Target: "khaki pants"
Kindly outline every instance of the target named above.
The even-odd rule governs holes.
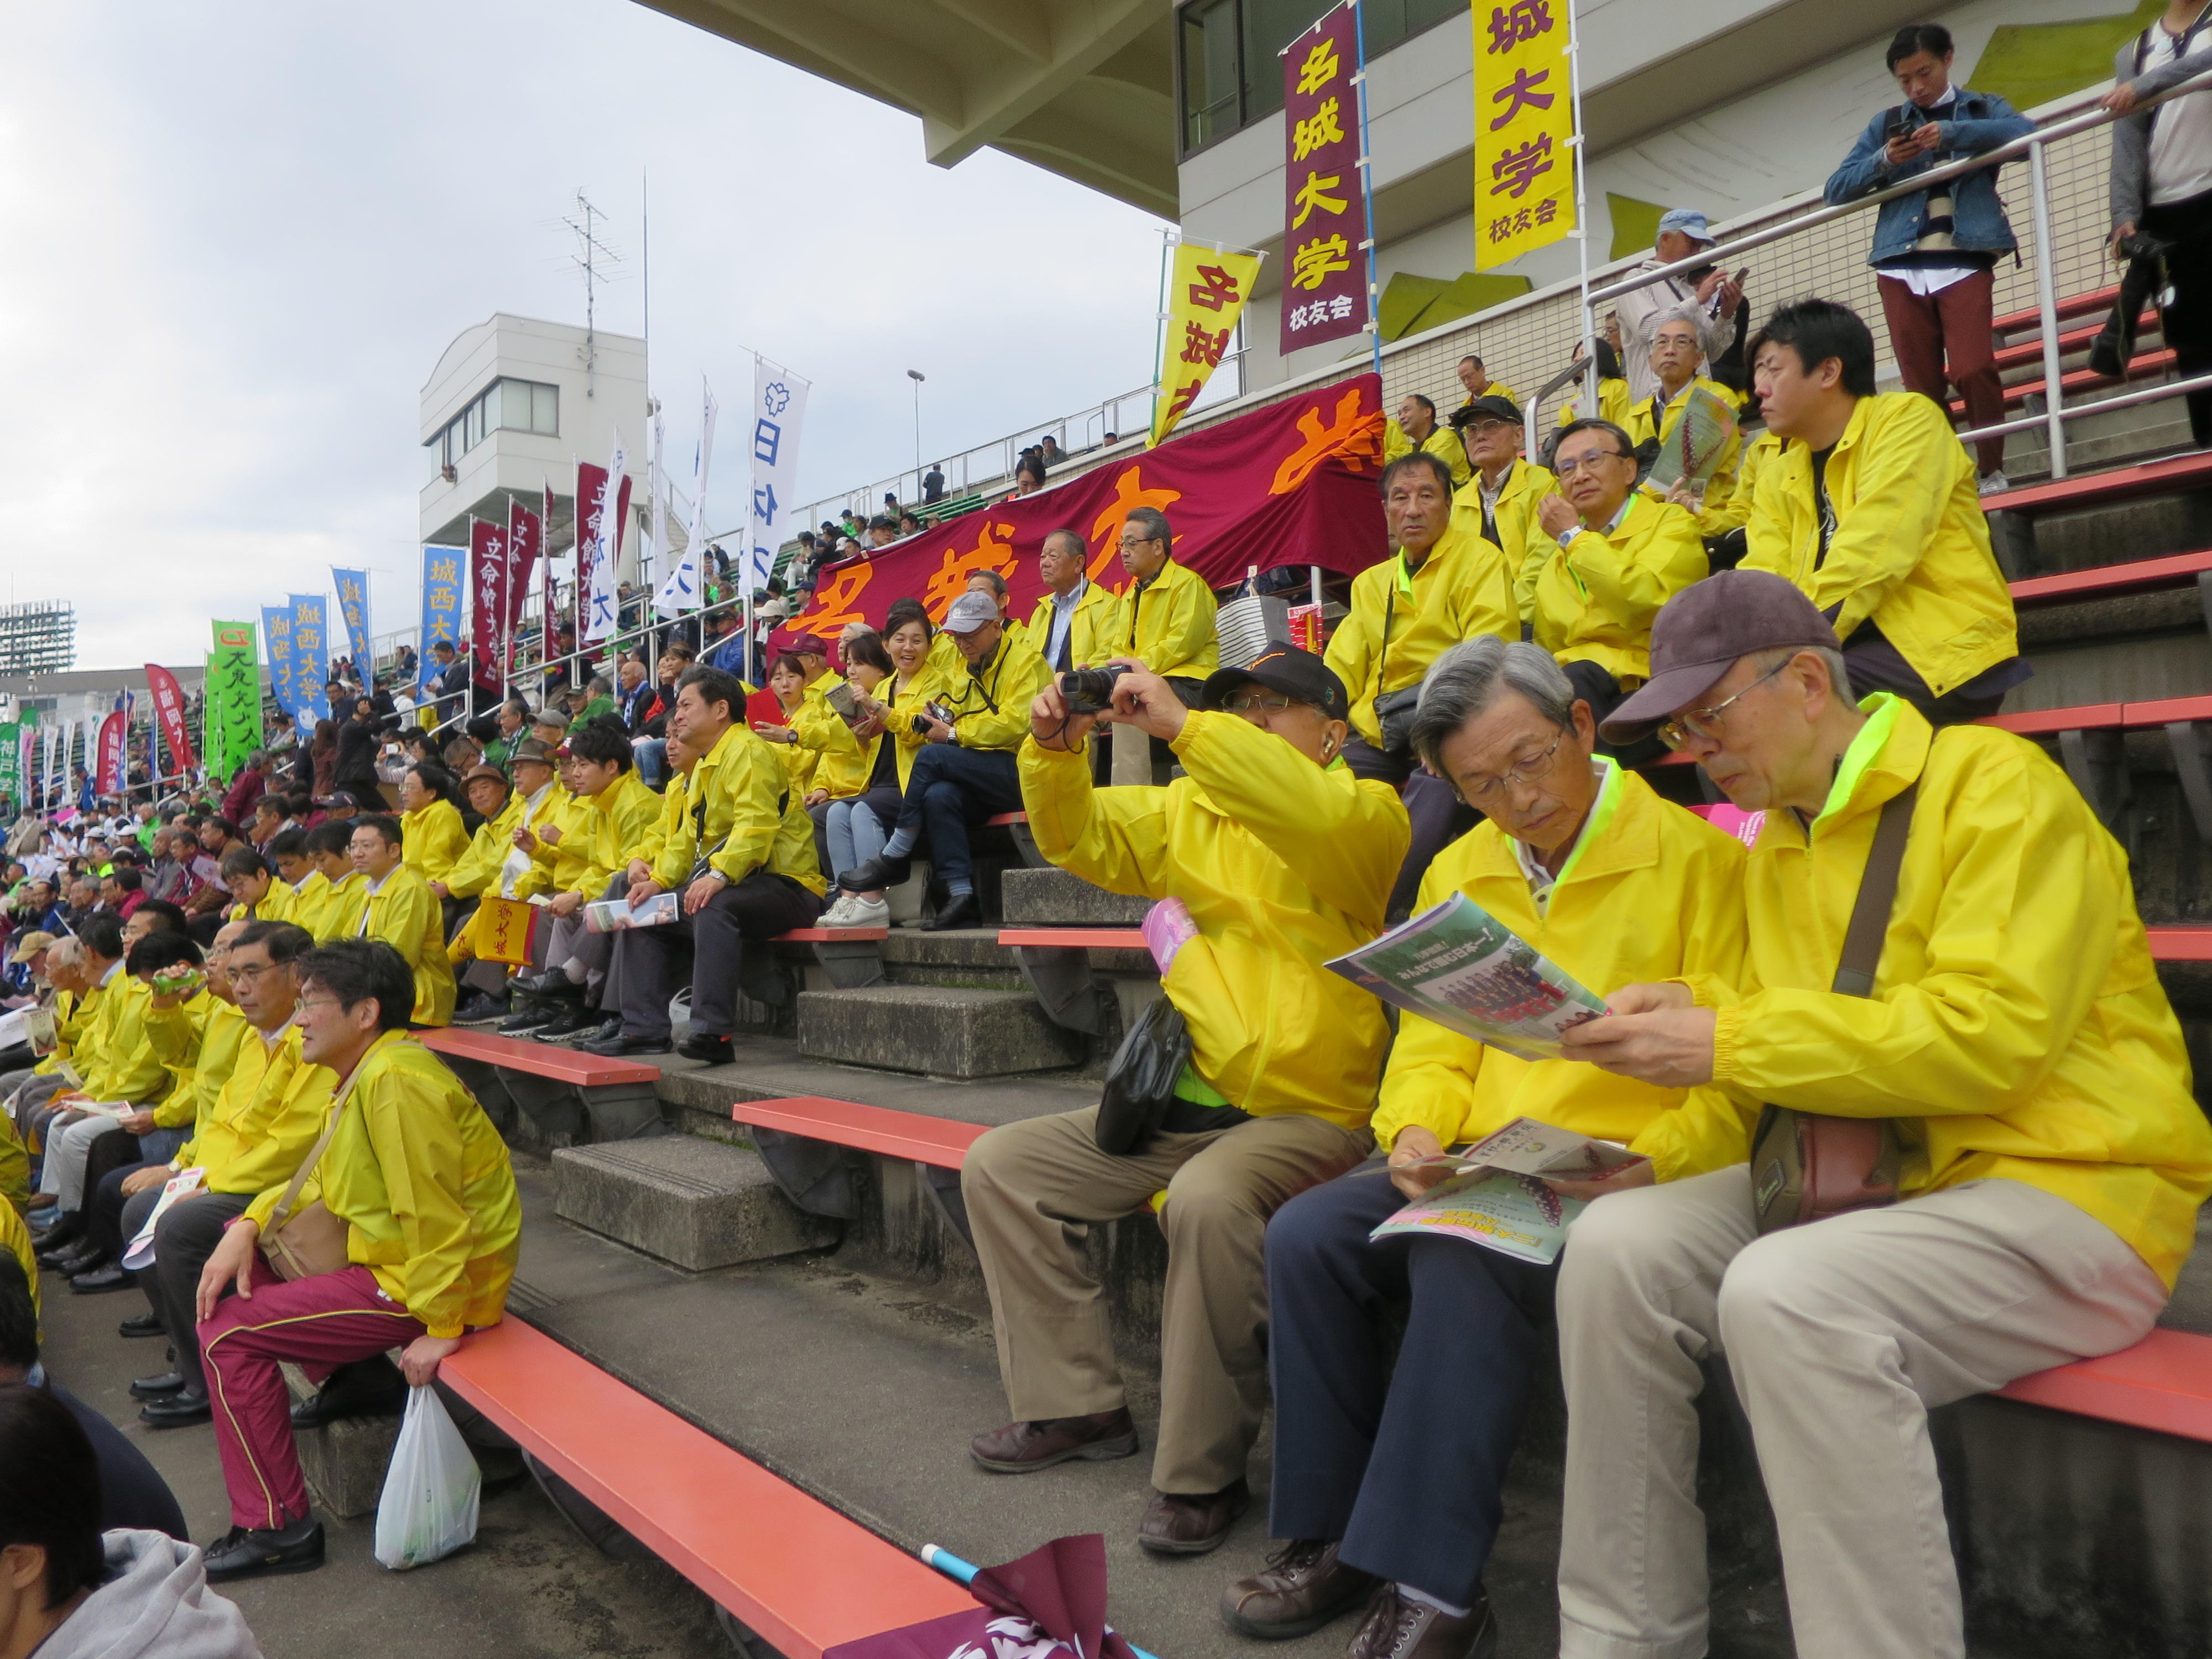
[[[1778,1527],[1796,1651],[1804,1659],[1957,1659],[1964,1654],[1961,1604],[1926,1411],[2045,1368],[2129,1346],[2150,1330],[2168,1295],[2161,1281],[2119,1237],[2069,1202],[2013,1180],[1984,1181],[1756,1238],[1745,1165],[1600,1200],[1577,1221],[1563,1261],[1556,1304],[1570,1424],[1559,1574],[1562,1659],[1695,1659],[1707,1651],[1705,1532],[1695,1497],[1700,1358],[1723,1350],[1748,1417]]]
[[[1108,1412],[1126,1403],[1101,1288],[1087,1270],[1083,1252],[1090,1225],[1137,1213],[1164,1186],[1169,1196],[1161,1219],[1170,1252],[1162,1312],[1162,1419],[1153,1467],[1154,1486],[1166,1493],[1212,1493],[1243,1479],[1267,1401],[1263,1243],[1267,1218],[1290,1198],[1354,1166],[1368,1153],[1372,1137],[1307,1115],[1267,1115],[1212,1133],[1157,1135],[1141,1155],[1114,1158],[1096,1146],[1096,1108],[1000,1127],[977,1141],[966,1157],[962,1188],[993,1306],[1002,1378],[1015,1420],[1036,1420]]]

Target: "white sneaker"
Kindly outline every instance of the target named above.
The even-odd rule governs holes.
[[[1978,481],[1978,495],[1984,496],[2002,493],[2009,489],[2008,480],[2001,469],[1979,475]]]
[[[887,928],[890,925],[890,908],[884,899],[868,899],[855,894],[847,894],[835,908],[837,915],[834,921],[827,914],[817,926],[848,928]]]
[[[832,928],[854,925],[848,920],[858,902],[856,895],[841,892],[832,904],[820,915],[815,925],[819,927]]]

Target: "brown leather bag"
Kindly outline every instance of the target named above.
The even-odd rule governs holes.
[[[259,1248],[270,1269],[286,1281],[342,1271],[349,1266],[349,1224],[317,1199],[295,1212],[294,1207],[305,1183],[325,1151],[341,1120],[355,1079],[349,1076],[337,1095],[325,1127],[295,1172],[260,1235]]]
[[[1758,1233],[1763,1234],[1854,1211],[1887,1206],[1896,1201],[1901,1152],[1893,1120],[1816,1115],[1769,1104],[1764,1109],[1753,1139],[1750,1164],[1753,1206]],[[1917,784],[1884,805],[1831,987],[1837,994],[1869,996],[1895,896]]]

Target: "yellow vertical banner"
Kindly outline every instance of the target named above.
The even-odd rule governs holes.
[[[1183,243],[1176,248],[1151,441],[1155,446],[1164,441],[1191,406],[1226,352],[1262,261],[1258,254],[1215,252],[1199,244]]]
[[[1490,270],[1563,237],[1576,223],[1574,113],[1569,52],[1571,0],[1476,0],[1472,8],[1474,52],[1474,215],[1476,270]]]

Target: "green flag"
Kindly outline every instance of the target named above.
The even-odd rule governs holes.
[[[210,778],[229,779],[262,742],[260,672],[254,623],[213,621],[214,649],[209,654],[205,691],[207,729],[204,744]]]

